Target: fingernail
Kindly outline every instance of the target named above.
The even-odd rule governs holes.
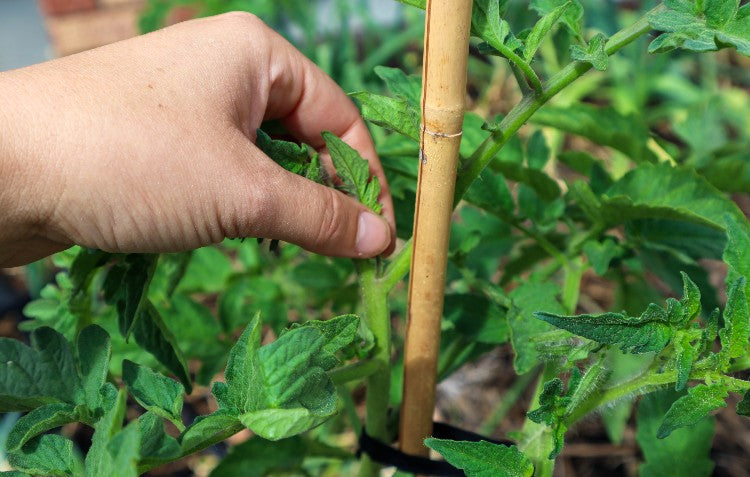
[[[381,217],[370,212],[362,212],[359,216],[357,234],[355,248],[359,256],[374,256],[385,250],[389,244],[390,240],[390,231],[388,225]]]

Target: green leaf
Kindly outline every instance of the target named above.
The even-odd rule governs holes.
[[[601,276],[607,272],[610,263],[613,259],[622,255],[624,251],[612,238],[607,238],[600,242],[591,240],[584,243],[583,250],[596,273]]]
[[[671,8],[654,12],[649,15],[648,20],[654,29],[664,32],[650,43],[649,52],[664,52],[679,48],[697,52],[714,51],[724,48],[732,47],[745,56],[750,56],[750,9],[745,5],[739,8],[739,0],[714,0],[716,1],[696,2],[691,10],[678,3],[670,2]]]
[[[170,371],[175,374],[189,394],[192,390],[192,384],[185,359],[174,336],[164,323],[158,311],[151,302],[147,300],[135,325],[133,331],[134,336],[139,345],[150,353],[163,365]]]
[[[509,446],[495,444],[484,441],[476,442],[429,438],[424,441],[425,445],[443,455],[450,464],[464,471],[468,477],[492,477],[496,476],[517,477],[529,477],[533,475],[534,467],[527,457],[514,446]]]
[[[402,98],[392,98],[363,91],[359,92],[350,93],[351,96],[359,101],[362,111],[362,116],[367,120],[381,127],[398,133],[418,143],[420,134],[419,127],[419,111],[408,103],[406,99]]]
[[[596,70],[604,71],[608,68],[609,58],[605,50],[606,38],[603,34],[598,34],[592,37],[585,49],[579,45],[571,45],[571,57],[576,60],[591,64]]]
[[[0,338],[0,412],[27,411],[42,405],[57,402],[72,404],[83,403],[83,390],[70,347],[66,339],[59,333],[49,327],[40,327],[31,333],[31,348],[14,339]]]
[[[323,346],[323,350],[328,353],[333,354],[347,346],[354,341],[360,322],[358,316],[351,314],[346,315],[342,315],[326,320],[314,320],[308,321],[301,325],[293,324],[290,329],[285,331],[282,335],[291,330],[303,327],[311,327],[317,329],[327,341]]]
[[[425,10],[426,6],[426,0],[396,0],[399,2],[406,5],[411,6]]]
[[[109,303],[114,303],[118,313],[118,322],[121,334],[128,339],[133,331],[134,324],[141,315],[141,310],[146,300],[147,291],[157,265],[158,255],[148,254],[127,254],[122,262],[113,266],[105,280],[105,297]],[[106,293],[107,288],[110,292]]]
[[[97,409],[101,403],[101,389],[106,381],[112,350],[109,334],[103,329],[96,325],[89,325],[80,332],[77,341],[77,348],[83,391],[85,395],[85,404],[90,409]]]
[[[23,472],[15,471],[0,471],[0,477],[32,477],[28,474]]]
[[[743,416],[750,417],[750,390],[743,395],[743,399],[737,403],[736,408],[736,413]]]
[[[16,423],[8,435],[5,445],[6,450],[10,452],[17,451],[32,438],[47,431],[61,426],[68,423],[78,421],[82,417],[77,407],[66,403],[52,403],[34,409],[20,418]]]
[[[231,448],[229,453],[211,473],[209,477],[264,477],[270,474],[299,471],[308,449],[301,437],[294,437],[276,442],[271,442],[261,438],[255,437]]]
[[[122,377],[131,394],[141,406],[157,415],[177,423],[181,425],[181,414],[185,390],[181,384],[157,372],[128,360],[123,360]]]
[[[24,445],[19,451],[13,452],[8,455],[8,461],[15,469],[34,475],[69,477],[79,476],[80,465],[74,453],[72,441],[55,434],[46,434],[35,438]]]
[[[690,169],[675,167],[662,163],[660,164],[641,164],[612,185],[602,198],[604,214],[611,224],[621,223],[626,220],[638,218],[656,218],[677,219],[709,226],[719,230],[724,228],[726,215],[739,218],[743,214],[731,200]]]
[[[401,70],[397,68],[393,68],[382,66],[376,66],[374,69],[375,74],[385,82],[388,90],[392,93],[407,100],[409,105],[419,110],[421,98],[421,77],[417,75],[407,75]]]
[[[728,266],[728,270],[726,281],[728,286],[736,281],[740,277],[750,277],[750,227],[746,219],[732,215],[725,215],[725,220],[727,236],[727,242],[723,254],[723,260]],[[746,283],[746,296],[749,291]]]
[[[571,33],[577,37],[581,37],[581,21],[583,14],[583,8],[579,0],[574,0],[567,2],[564,0],[532,0],[530,7],[535,10],[541,15],[547,15],[564,4],[569,3],[571,4],[564,12],[560,20],[568,29]]]
[[[502,9],[507,0],[475,0],[473,6],[472,12],[471,31],[472,35],[479,37],[495,49],[501,52],[504,48],[505,41],[510,32],[510,28],[507,22],[501,18],[500,14]]]
[[[722,348],[720,356],[721,362],[724,367],[728,366],[730,359],[744,356],[746,348],[750,339],[750,317],[748,314],[748,307],[745,289],[746,285],[746,281],[744,277],[740,277],[732,284],[727,293],[727,302],[723,314],[724,324],[724,328],[719,331]]]
[[[632,317],[612,312],[594,315],[563,316],[545,312],[538,312],[533,314],[539,319],[580,336],[608,345],[619,344],[621,349],[626,352],[641,353],[659,351],[666,347],[673,337],[674,331],[669,321],[667,311],[654,304],[650,304],[646,311],[638,317]]]
[[[445,298],[444,315],[446,321],[452,323],[456,331],[472,342],[477,342],[491,344],[500,344],[506,342],[509,337],[508,318],[499,306],[483,296],[471,294],[447,294]]]
[[[644,477],[663,477],[667,475],[705,477],[712,475],[714,465],[709,456],[714,434],[714,419],[710,417],[699,420],[694,426],[688,429],[675,429],[669,437],[658,439],[656,434],[664,415],[679,394],[669,391],[660,391],[642,397],[638,406],[636,439],[644,457],[644,463],[639,466],[639,476]]]
[[[344,190],[377,213],[379,213],[382,207],[377,201],[380,191],[380,184],[378,178],[373,176],[370,181],[369,163],[359,155],[357,151],[330,132],[324,130],[322,134],[331,157],[334,166],[339,177],[342,181]]]
[[[532,370],[540,361],[540,356],[535,344],[530,339],[553,328],[544,322],[533,319],[533,313],[542,310],[552,313],[563,313],[564,309],[557,299],[558,287],[552,283],[538,283],[528,282],[520,285],[508,295],[513,304],[508,314],[510,329],[511,341],[515,355],[514,362],[515,371],[519,374],[524,374]]]
[[[299,145],[293,142],[273,139],[261,129],[256,129],[256,146],[264,153],[285,169],[299,175],[305,175],[310,164],[310,157],[315,153],[305,144]]]
[[[160,465],[175,460],[181,456],[181,447],[176,439],[165,433],[163,420],[153,412],[147,412],[139,417],[137,423],[140,435],[139,466],[149,465],[148,466]]]
[[[514,209],[514,204],[512,195],[505,179],[502,174],[494,172],[489,168],[485,168],[482,172],[478,179],[473,182],[464,198],[467,201],[499,217],[508,217],[512,216]]]
[[[656,159],[653,153],[648,149],[649,131],[642,118],[633,114],[625,115],[610,107],[600,107],[584,104],[576,104],[568,107],[546,106],[535,113],[531,121],[537,124],[551,127],[586,138],[597,144],[607,146],[622,152],[637,162],[652,162]]]
[[[234,434],[240,431],[243,427],[238,418],[235,412],[229,409],[221,409],[211,414],[197,417],[193,423],[184,431],[179,440],[184,455],[191,454],[222,441]]]
[[[555,25],[568,8],[573,6],[573,1],[568,1],[551,10],[547,13],[535,24],[526,38],[523,53],[523,58],[527,63],[531,61],[541,42],[544,38]]]
[[[88,284],[94,272],[116,255],[99,250],[86,248],[81,248],[72,263],[69,271],[69,275],[73,286],[73,293],[74,295],[82,291]]]
[[[686,387],[692,367],[693,363],[698,356],[697,345],[690,344],[693,338],[691,334],[687,333],[682,333],[677,336],[674,343],[675,351],[675,360],[677,371],[677,380],[675,384],[675,391],[681,391]]]
[[[555,378],[549,381],[545,382],[542,392],[539,397],[539,408],[532,410],[527,413],[528,418],[532,421],[539,424],[545,423],[551,428],[554,444],[548,458],[553,459],[557,457],[562,450],[564,443],[564,435],[567,430],[567,426],[563,419],[571,399],[570,395],[574,394],[581,375],[575,367],[569,383],[569,388],[567,392],[563,392],[563,383],[559,378]]]
[[[700,384],[688,390],[688,394],[680,398],[674,402],[667,412],[657,432],[657,437],[661,439],[670,435],[674,430],[682,427],[691,426],[697,423],[707,416],[712,411],[721,407],[726,407],[725,399],[729,395],[725,386],[717,383],[712,385]]]
[[[213,390],[221,409],[225,409],[238,416],[242,422],[257,434],[268,439],[277,440],[305,431],[320,424],[337,412],[337,399],[334,385],[326,372],[339,363],[332,351],[348,344],[346,340],[355,337],[351,317],[346,317],[326,325],[310,325],[294,328],[281,335],[276,342],[260,347],[260,319],[256,316],[231,350],[225,374],[226,383],[214,383]]]

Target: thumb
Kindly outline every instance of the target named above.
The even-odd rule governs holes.
[[[255,214],[258,218],[253,226],[256,235],[266,238],[279,239],[296,244],[309,251],[324,255],[357,258],[374,257],[387,249],[391,241],[390,227],[383,218],[355,200],[338,191],[296,175],[278,167],[277,172],[265,189],[268,195],[264,201],[266,212]]]

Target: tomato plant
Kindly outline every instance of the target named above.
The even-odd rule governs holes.
[[[641,9],[624,10],[609,2],[534,0],[473,0],[468,112],[465,116],[449,260],[438,379],[445,379],[500,347],[512,348],[514,380],[480,429],[503,443],[429,438],[424,443],[468,475],[551,476],[569,431],[591,415],[600,416],[611,441],[619,444],[635,407],[636,440],[642,451],[640,475],[710,475],[716,464],[708,457],[716,424],[712,414],[736,394],[736,413],[749,416],[750,318],[747,300],[750,271],[750,223],[739,205],[750,191],[750,99],[745,56],[750,56],[750,5],[734,0],[670,0]],[[358,460],[352,436],[364,434],[389,446],[395,440],[402,383],[405,277],[408,272],[419,147],[421,78],[411,73],[418,57],[423,0],[408,0],[401,31],[381,43],[383,28],[365,21],[359,46],[347,39],[334,48],[318,37],[315,2],[168,2],[153,0],[142,25],[152,29],[175,3],[193,5],[201,15],[231,8],[257,8],[272,24],[284,18],[299,27],[302,48],[350,91],[369,123],[394,196],[401,242],[392,258],[363,261],[336,260],[310,255],[286,244],[265,249],[254,240],[232,241],[187,253],[159,255],[117,254],[74,248],[54,257],[58,275],[25,310],[30,343],[0,337],[0,413],[21,411],[4,445],[14,475],[137,475],[213,447],[247,428],[254,436],[233,447],[211,475],[264,475],[278,471],[314,475],[377,475],[384,462],[366,450]],[[341,183],[337,187],[378,212],[379,183],[368,176],[366,162],[339,138],[323,132]],[[312,147],[283,140],[277,124],[266,124],[258,134],[258,147],[288,170],[333,187]],[[523,423],[501,436],[494,433],[517,400],[525,406]],[[339,1],[340,30],[327,36],[348,35],[351,6]],[[84,445],[70,439],[71,422],[94,430]],[[591,283],[605,284],[605,295],[593,293]]]

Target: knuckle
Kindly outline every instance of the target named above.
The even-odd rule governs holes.
[[[335,241],[341,237],[345,230],[345,225],[343,220],[344,205],[342,199],[335,190],[326,188],[321,202],[320,220],[316,239],[316,243],[322,245],[328,242]]]

